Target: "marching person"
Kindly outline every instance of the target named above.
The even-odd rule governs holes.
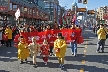
[[[57,38],[54,43],[54,49],[56,53],[55,55],[58,59],[60,66],[58,66],[62,68],[60,69],[64,69],[64,59],[66,51],[67,46],[66,41],[65,42],[63,35],[62,37],[62,33],[58,33],[57,36]]]
[[[72,32],[71,36],[72,40],[70,43],[72,51],[72,55],[77,56],[77,42],[76,41],[77,37],[76,33],[77,32]],[[78,28],[75,27],[75,23],[74,25],[73,23],[71,29],[74,31]]]
[[[48,43],[47,39],[44,39],[42,46],[40,47],[41,53],[41,55],[45,64],[46,65],[47,65],[48,59],[48,57],[50,53],[49,54],[50,48],[50,47]]]
[[[22,60],[21,61],[20,65],[21,64],[23,64],[24,59],[27,63],[27,57],[29,57],[29,50],[27,48],[27,43],[25,41],[24,37],[22,35],[20,38],[20,41],[18,45],[18,59]]]
[[[54,56],[53,51],[54,45],[53,47],[54,43],[49,42],[50,48],[50,56]],[[50,30],[54,30],[50,28],[52,27],[49,25],[47,25],[46,28],[45,32],[46,31]]]
[[[103,24],[100,24],[100,28],[97,32],[98,38],[97,47],[97,51],[95,51],[99,53],[100,51],[100,46],[102,46],[101,50],[103,51],[101,52],[104,52],[104,48],[106,39],[106,36],[108,31],[104,26]]]
[[[34,68],[35,67],[37,67],[36,61],[36,57],[39,51],[39,45],[36,41],[36,38],[34,36],[32,39],[32,43],[29,44],[28,47],[30,50],[30,54],[33,59]]]

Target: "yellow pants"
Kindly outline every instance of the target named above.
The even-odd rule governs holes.
[[[58,58],[59,64],[64,64],[64,56],[63,58],[60,57]]]

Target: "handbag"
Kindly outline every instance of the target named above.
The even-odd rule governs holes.
[[[108,35],[106,31],[105,30],[104,28],[105,34],[106,32],[106,40],[108,37]]]

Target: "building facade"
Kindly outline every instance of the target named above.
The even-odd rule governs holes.
[[[63,14],[63,12],[62,14],[63,8],[59,5],[59,1],[57,0],[44,0],[45,4],[45,8],[48,12],[50,15],[49,19],[51,22],[55,22],[59,23],[60,20]]]
[[[105,12],[105,11],[104,7],[99,7],[97,10],[98,19],[100,20],[104,20],[103,16]]]
[[[4,18],[5,19],[11,23],[12,24],[16,24],[16,22],[18,22],[15,18],[15,13],[18,8],[20,9],[20,16],[19,21],[20,23],[29,22],[34,22],[38,24],[42,21],[50,20],[49,19],[49,13],[48,15],[47,10],[46,12],[44,8],[41,8],[45,6],[41,6],[41,7],[36,4],[33,0],[4,0],[6,1],[1,1],[0,3],[3,3],[1,4],[0,5],[0,19],[1,17],[0,21],[3,22],[4,22]],[[42,3],[42,1],[40,2],[38,2],[38,4]]]
[[[98,22],[103,24],[108,23],[108,6],[102,6],[104,7],[99,7],[97,10],[97,18]]]

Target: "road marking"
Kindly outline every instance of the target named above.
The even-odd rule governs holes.
[[[80,72],[84,72],[84,69],[82,68],[81,67]]]
[[[85,64],[85,60],[82,60],[82,64]]]
[[[84,54],[83,57],[86,57],[86,54]]]

